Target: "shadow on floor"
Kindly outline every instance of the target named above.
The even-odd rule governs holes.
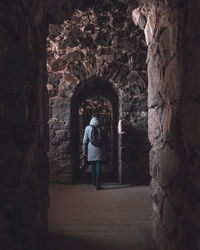
[[[155,248],[152,248],[148,243],[142,242],[137,242],[133,244],[128,245],[126,241],[122,244],[115,244],[113,239],[112,243],[104,242],[97,242],[90,240],[85,240],[77,238],[74,236],[72,237],[56,233],[49,232],[48,234],[47,241],[47,250],[68,250],[66,249],[73,250],[139,250],[155,250]]]
[[[129,188],[132,187],[132,186],[128,184],[129,185],[121,185],[113,183],[107,184],[109,183],[103,183],[102,186],[102,190],[115,189]]]

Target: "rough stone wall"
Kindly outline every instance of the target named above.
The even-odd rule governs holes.
[[[152,6],[145,5],[141,12],[144,16],[139,16],[139,24],[145,27],[146,40],[149,46],[148,69],[150,82],[149,89],[149,137],[153,147],[150,155],[152,182],[154,236],[161,250],[193,250],[200,249],[199,236],[200,232],[199,203],[199,179],[200,175],[199,164],[200,147],[199,138],[200,110],[199,106],[200,80],[199,57],[200,52],[199,25],[200,2],[196,1],[152,1]],[[47,165],[45,157],[46,146],[42,143],[46,141],[44,130],[47,121],[45,103],[46,97],[44,85],[46,78],[42,38],[47,30],[42,19],[43,9],[48,10],[47,16],[54,23],[62,23],[72,10],[72,6],[67,0],[64,8],[59,9],[59,3],[65,1],[57,1],[49,9],[44,6],[44,1],[0,1],[1,23],[0,80],[0,115],[1,133],[0,148],[1,152],[0,203],[0,237],[1,249],[11,250],[15,249],[39,249],[39,241],[47,227],[46,219],[47,215]],[[145,24],[145,15],[148,20],[146,27]],[[83,6],[88,7],[82,0]]]
[[[40,247],[47,229],[48,189],[48,160],[46,154],[48,150],[48,96],[45,84],[47,80],[46,64],[45,59],[45,43],[48,30],[48,27],[43,20],[43,13],[44,3],[36,1],[0,1],[0,8],[1,15],[0,20],[1,45],[0,56],[0,135],[0,166],[1,170],[0,179],[0,250],[29,250],[41,249]]]
[[[126,1],[117,1],[116,4],[111,4],[109,2],[105,4],[95,4],[90,8],[85,11],[77,10],[70,20],[65,21],[62,25],[51,25],[49,37],[47,41],[48,61],[47,67],[49,72],[48,87],[50,99],[50,150],[49,154],[52,180],[62,182],[69,182],[71,177],[72,167],[70,145],[70,107],[71,99],[77,86],[88,79],[95,77],[109,82],[113,84],[113,88],[118,92],[120,107],[120,120],[126,120],[129,130],[119,132],[126,135],[120,145],[121,157],[120,161],[121,177],[121,182],[127,181],[136,183],[143,182],[148,180],[148,155],[147,122],[147,85],[146,62],[147,49],[145,44],[143,31],[138,27],[134,25],[131,16],[131,10],[135,7],[135,3],[127,5]],[[128,174],[132,176],[128,181]]]
[[[46,87],[47,80],[46,61],[46,38],[48,34],[48,24],[62,22],[71,15],[76,5],[79,6],[83,5],[87,8],[85,1],[67,1],[57,0],[56,2],[49,0],[32,0],[30,1],[20,0],[14,1],[0,1],[0,29],[1,35],[0,48],[0,132],[0,165],[1,169],[0,182],[0,250],[27,250],[44,249],[43,245],[47,231],[48,187],[48,161],[46,153],[48,150],[48,95]]]
[[[148,2],[133,12],[133,20],[140,25],[143,13],[148,20],[145,29],[146,40],[148,45],[148,77],[149,81],[148,90],[148,111],[149,138],[152,148],[150,154],[150,171],[153,178],[152,183],[153,217],[153,222],[154,238],[158,244],[160,250],[195,250],[200,249],[200,242],[199,238],[200,230],[200,218],[199,214],[200,196],[200,188],[199,184],[200,170],[199,166],[200,144],[199,129],[200,109],[199,105],[200,87],[199,82],[200,78],[198,56],[200,52],[199,32],[200,4],[194,1],[159,1],[159,4],[153,1],[152,5]]]

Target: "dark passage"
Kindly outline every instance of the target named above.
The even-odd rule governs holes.
[[[200,70],[199,66],[200,44],[200,1],[144,0],[30,0],[7,1],[1,0],[0,5],[0,167],[0,250],[45,250],[44,243],[48,244],[47,250],[91,250],[153,250],[150,217],[153,225],[153,238],[160,250],[200,250],[200,244],[200,97]],[[80,170],[79,107],[85,100],[99,96],[107,98],[112,106],[114,131],[118,131],[118,136],[113,136],[117,154],[114,175],[118,177],[120,183],[132,183],[134,188],[107,182],[103,183],[104,189],[98,193],[89,185],[66,185],[76,181]],[[67,186],[50,185],[50,196],[48,190],[49,182],[63,183]],[[151,195],[147,187],[137,186],[151,183]],[[45,241],[48,229],[48,208],[49,210],[49,228],[48,241]],[[119,120],[119,131],[117,127]]]

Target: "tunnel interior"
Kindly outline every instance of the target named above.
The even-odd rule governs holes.
[[[0,230],[0,240],[2,248],[7,250],[20,249],[43,249],[44,239],[47,232],[49,199],[48,192],[49,175],[51,180],[63,183],[72,182],[72,164],[73,160],[71,153],[77,147],[72,143],[71,122],[77,114],[70,114],[71,102],[78,103],[76,111],[80,105],[74,96],[74,91],[85,81],[94,77],[113,84],[118,94],[119,102],[119,142],[125,142],[126,148],[119,146],[119,171],[121,171],[121,182],[129,181],[130,167],[140,159],[139,155],[131,155],[135,150],[130,134],[138,135],[138,128],[145,132],[145,141],[150,143],[149,166],[151,178],[151,185],[153,236],[159,248],[163,250],[194,250],[199,249],[200,218],[199,214],[200,172],[199,166],[200,152],[199,132],[200,90],[199,83],[200,79],[199,60],[200,45],[199,38],[200,1],[173,1],[169,0],[149,1],[124,0],[80,1],[61,0],[57,1],[20,1],[0,1],[1,23],[0,78],[1,152],[1,160],[0,195],[1,199],[0,214],[1,221]],[[84,27],[88,28],[83,32]]]

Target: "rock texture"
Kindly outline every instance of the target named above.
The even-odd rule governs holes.
[[[77,121],[71,122],[71,113],[73,109],[71,99],[79,86],[88,80],[93,79],[90,83],[91,87],[95,85],[94,80],[99,79],[111,83],[113,90],[118,94],[118,102],[112,104],[120,107],[119,117],[118,119],[126,121],[131,129],[127,131],[120,131],[120,133],[126,133],[129,141],[124,140],[120,142],[120,165],[119,178],[121,182],[142,183],[148,183],[149,179],[148,172],[148,156],[147,121],[147,81],[146,64],[147,48],[145,44],[144,32],[133,23],[131,15],[132,5],[125,2],[127,1],[122,1],[118,4],[105,6],[97,10],[95,5],[85,11],[78,10],[73,14],[72,18],[66,21],[61,25],[51,25],[49,37],[47,41],[47,45],[48,61],[47,66],[49,74],[48,85],[50,100],[50,150],[49,155],[51,167],[51,173],[52,181],[67,182],[74,171],[69,159],[73,157],[74,151],[59,150],[63,144],[70,144],[69,138],[60,135],[59,130],[61,130],[70,137],[71,129]],[[86,99],[91,91],[88,87],[88,93],[83,94]],[[96,91],[96,96],[100,95],[100,92]],[[79,154],[75,156],[77,158]]]
[[[48,150],[48,95],[45,84],[47,80],[46,64],[45,57],[45,42],[48,31],[48,27],[43,20],[43,9],[45,6],[42,2],[39,10],[36,1],[32,1],[32,8],[29,12],[30,5],[27,1],[17,2],[1,1],[0,6],[1,17],[0,26],[1,37],[0,66],[0,122],[1,126],[0,135],[0,166],[1,170],[0,183],[0,250],[12,250],[41,249],[47,229],[48,191],[48,160],[46,154]]]
[[[148,89],[148,132],[149,138],[152,148],[150,154],[150,170],[152,178],[153,221],[154,237],[160,249],[164,250],[193,249],[191,250],[200,249],[199,235],[200,231],[199,225],[200,219],[199,214],[200,196],[199,175],[200,177],[199,160],[200,151],[199,144],[199,98],[199,69],[197,55],[200,51],[200,46],[198,38],[199,30],[196,25],[199,21],[200,4],[194,1],[185,2],[160,1],[156,3],[152,1],[152,3],[146,1],[137,9],[133,10],[133,20],[139,25],[141,25],[141,18],[146,17],[147,22],[144,28],[145,35],[148,46],[148,78],[149,82]]]
[[[196,250],[200,248],[199,236],[200,232],[199,198],[200,194],[199,180],[200,176],[199,160],[200,156],[199,128],[200,124],[200,72],[199,65],[200,43],[199,33],[200,1],[142,0],[139,6],[136,0],[118,1],[111,1],[111,4],[106,1],[51,1],[35,0],[29,1],[0,1],[1,18],[0,83],[0,122],[1,126],[0,155],[1,172],[0,183],[0,237],[1,249],[10,250],[45,249],[42,245],[47,227],[48,189],[48,164],[46,154],[48,147],[48,112],[47,93],[45,85],[47,81],[46,62],[46,39],[50,22],[50,32],[47,47],[52,47],[52,51],[48,50],[48,71],[50,72],[47,86],[50,98],[50,130],[51,146],[57,147],[58,152],[65,152],[65,158],[69,157],[69,161],[60,158],[59,167],[67,170],[64,164],[72,160],[69,151],[73,145],[68,143],[70,136],[70,95],[74,97],[72,102],[79,104],[77,97],[88,97],[88,92],[81,87],[91,86],[91,82],[86,80],[95,76],[96,88],[103,93],[112,93],[110,103],[114,106],[118,102],[120,109],[120,130],[121,178],[127,180],[129,163],[123,161],[129,159],[131,165],[138,157],[129,153],[133,145],[130,141],[128,149],[123,149],[123,140],[128,141],[130,132],[145,125],[146,116],[145,91],[143,86],[147,83],[144,65],[146,49],[143,40],[143,33],[129,19],[132,12],[134,21],[144,32],[148,50],[148,101],[149,137],[152,147],[150,154],[150,168],[152,179],[152,190],[154,238],[161,250]],[[71,19],[74,9],[80,9]],[[133,100],[142,100],[144,105],[136,105],[142,102]],[[75,22],[84,26],[74,26]],[[57,145],[62,141],[62,149]],[[67,32],[66,27],[72,27]],[[56,153],[54,147],[51,152]],[[104,79],[98,82],[99,77]],[[63,39],[58,39],[62,35]]]

